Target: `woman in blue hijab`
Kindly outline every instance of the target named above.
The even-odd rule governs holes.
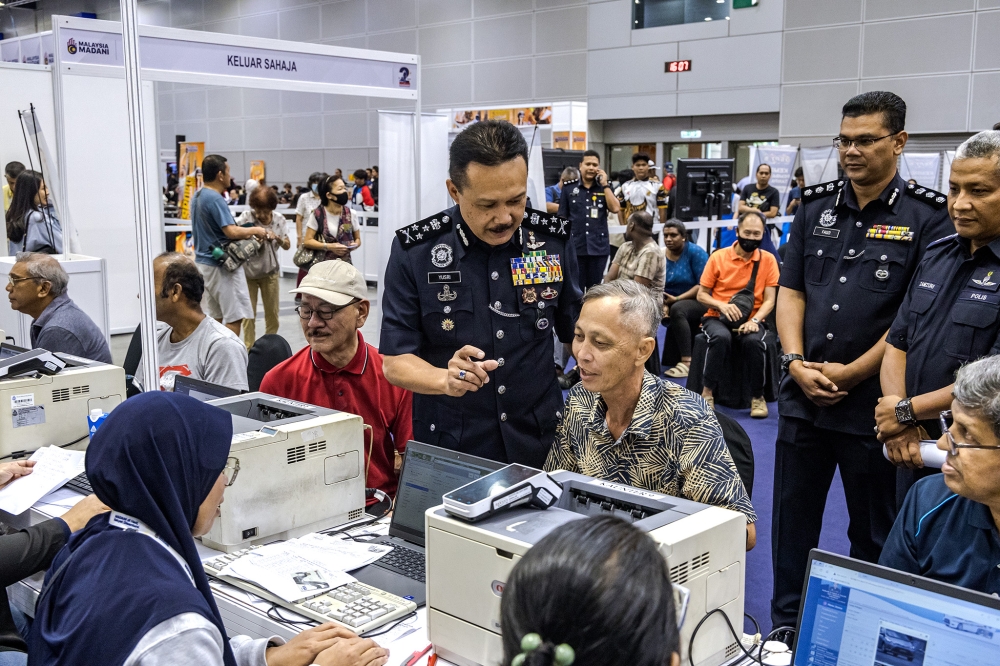
[[[332,622],[306,631],[287,643],[277,637],[258,641],[242,635],[226,641],[226,632],[193,539],[209,531],[223,500],[224,488],[236,481],[237,460],[228,458],[232,435],[231,414],[178,393],[148,392],[130,399],[115,409],[93,438],[86,459],[87,473],[97,497],[113,510],[90,520],[86,528],[73,535],[49,568],[29,638],[28,666],[163,666],[307,666],[311,664],[349,664],[353,666],[382,666],[388,658],[387,651]]]

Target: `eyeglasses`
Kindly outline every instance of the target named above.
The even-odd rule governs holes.
[[[240,470],[240,464],[238,458],[228,456],[226,464],[222,473],[223,473],[226,479],[226,487],[230,487],[234,484]]]
[[[956,441],[950,429],[954,422],[952,411],[948,410],[940,412],[940,423],[943,433],[945,433],[949,442],[949,453],[953,456],[958,455],[958,448],[981,449],[995,449],[1000,450],[1000,447],[965,443]]]
[[[853,146],[861,150],[870,149],[877,141],[894,136],[899,133],[891,133],[884,136],[878,137],[864,137],[857,139],[851,139],[841,136],[834,137],[832,141],[835,148],[841,151],[847,151]]]
[[[27,280],[36,280],[41,279],[36,277],[16,277],[12,275],[8,275],[8,282],[11,286],[15,286],[19,282]]]
[[[320,308],[314,309],[301,305],[296,307],[295,311],[302,320],[306,321],[310,320],[314,313],[321,319],[327,321],[333,318],[336,313],[357,302],[356,299],[342,306],[333,308]]]

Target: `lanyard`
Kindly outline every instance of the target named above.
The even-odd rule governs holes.
[[[161,539],[157,534],[141,521],[129,515],[115,511],[110,511],[109,525],[127,531],[131,531],[146,535],[152,539],[168,551],[177,561],[182,567],[193,585],[196,585],[190,567],[180,554],[175,551],[172,547]]]

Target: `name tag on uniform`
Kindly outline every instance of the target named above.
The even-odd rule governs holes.
[[[984,292],[978,291],[966,290],[961,292],[958,298],[961,300],[971,301],[996,305],[1000,303],[1000,294],[996,293]]]
[[[814,229],[813,235],[836,239],[840,234],[840,230],[832,228],[825,228],[817,225]]]
[[[599,216],[599,212],[598,208],[594,207],[593,207],[589,209],[590,217],[591,218],[596,220]]]
[[[916,284],[917,288],[931,291],[937,293],[939,285],[935,283],[921,280]]]
[[[428,284],[450,284],[461,283],[461,271],[453,271],[451,272],[428,272]]]

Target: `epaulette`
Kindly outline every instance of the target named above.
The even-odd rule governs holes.
[[[402,246],[406,249],[426,242],[449,231],[453,228],[453,222],[446,212],[442,212],[397,230],[396,234]]]
[[[568,185],[578,183],[580,182],[580,178],[573,178],[575,179],[565,181],[562,186],[564,189],[566,185]]]
[[[936,240],[927,245],[928,250],[932,248],[947,244],[949,242],[959,236],[955,233]]]
[[[909,183],[905,190],[908,195],[933,207],[938,210],[947,206],[947,195],[928,188],[911,183]]]
[[[527,226],[529,230],[565,239],[570,237],[570,221],[557,215],[537,210],[526,208],[524,214],[522,226]]]
[[[802,199],[803,203],[809,201],[832,195],[845,185],[845,180],[839,180],[806,187],[802,192]]]

